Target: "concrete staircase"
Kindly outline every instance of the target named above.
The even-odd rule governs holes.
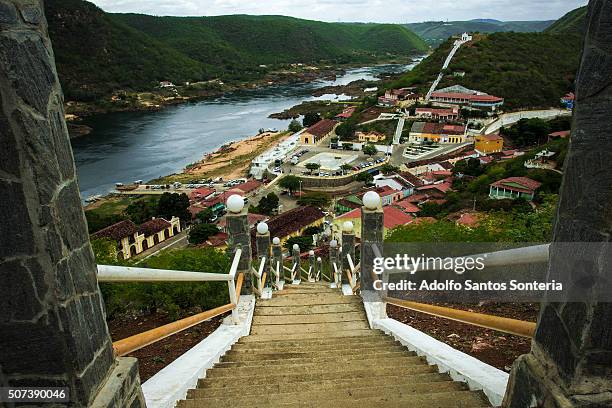
[[[469,391],[465,384],[452,381],[448,375],[438,373],[437,367],[428,365],[424,359],[409,351],[391,337],[369,328],[361,300],[358,296],[344,296],[322,283],[304,283],[300,285],[286,285],[284,290],[274,293],[273,299],[257,301],[251,334],[241,339],[204,378],[199,380],[198,387],[188,391],[187,399],[177,403],[179,408],[228,407],[328,407],[332,408],[379,407],[465,408],[490,407],[489,402],[481,392]]]

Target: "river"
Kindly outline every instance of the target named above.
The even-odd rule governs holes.
[[[319,80],[309,83],[272,87],[250,91],[237,92],[220,98],[173,106],[154,112],[136,112],[103,114],[88,118],[84,123],[93,128],[91,134],[72,140],[72,144],[82,197],[109,193],[117,182],[128,183],[141,179],[145,181],[180,171],[188,164],[199,160],[205,155],[229,141],[241,139],[255,135],[262,128],[286,128],[289,121],[267,118],[271,113],[280,112],[304,101],[323,99],[345,99],[344,95],[324,95],[316,98],[310,95],[313,90],[325,86],[344,85],[359,79],[376,80],[381,73],[400,72],[412,69],[412,65],[383,65],[351,69],[335,80]]]

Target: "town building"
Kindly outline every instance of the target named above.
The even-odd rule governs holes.
[[[181,225],[179,217],[173,217],[170,221],[160,218],[154,218],[138,226],[130,220],[124,220],[103,229],[91,235],[91,239],[111,239],[117,243],[117,259],[129,259],[181,232]]]
[[[414,122],[409,134],[409,142],[414,143],[430,142],[448,144],[458,144],[466,142],[466,127],[461,125],[452,125],[439,123],[421,122]]]
[[[394,106],[398,105],[403,101],[417,101],[420,99],[420,95],[413,92],[413,88],[401,88],[399,89],[394,89],[386,90],[385,95],[378,98],[378,104],[382,106]]]
[[[493,199],[512,199],[523,198],[529,201],[533,200],[536,191],[541,185],[541,183],[526,177],[509,177],[490,184],[490,190],[489,197]]]
[[[303,132],[300,136],[300,143],[304,145],[313,145],[318,143],[334,131],[339,122],[333,120],[327,119],[323,119],[310,127]]]
[[[278,237],[282,243],[286,242],[289,238],[296,236],[300,236],[305,229],[316,226],[317,227],[323,224],[325,216],[321,210],[315,207],[309,206],[305,206],[295,208],[273,217],[267,222],[271,237]],[[254,243],[255,230],[253,227],[252,232],[252,242]]]
[[[299,144],[301,135],[305,130],[301,130],[260,155],[252,160],[249,173],[257,180],[262,180],[268,168],[278,160],[284,161],[287,157]]]
[[[379,132],[373,131],[369,132],[356,132],[356,136],[360,142],[366,142],[375,143],[384,141],[387,137],[385,135]]]
[[[415,112],[415,116],[421,118],[425,118],[446,121],[451,121],[458,120],[460,116],[460,112],[459,107],[452,107],[448,108],[416,108]]]
[[[474,148],[479,154],[484,155],[501,152],[503,150],[504,142],[503,138],[497,134],[492,134],[490,135],[480,135],[474,136]]]
[[[476,108],[485,108],[493,111],[504,104],[504,99],[496,96],[491,95],[478,91],[473,90],[457,85],[441,89],[432,93],[431,96],[430,101],[444,104],[451,104]]]
[[[243,196],[254,192],[258,189],[263,185],[260,181],[252,179],[237,185],[231,188],[226,194],[228,196],[233,194],[237,194]]]
[[[385,235],[394,228],[411,223],[414,219],[414,217],[395,206],[383,206],[384,222],[384,233]],[[361,238],[361,208],[357,208],[336,218],[333,220],[334,230],[341,231],[343,223],[350,220],[354,226],[354,231],[357,238]]]
[[[335,119],[339,121],[343,121],[349,119],[354,113],[356,109],[356,107],[354,106],[350,106],[343,110],[343,112],[335,116]]]
[[[191,191],[190,198],[192,200],[200,200],[205,199],[209,197],[215,193],[217,191],[213,188],[203,187],[202,188],[198,188]]]

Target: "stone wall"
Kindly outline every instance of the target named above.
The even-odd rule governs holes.
[[[63,98],[57,76],[41,2],[37,0],[0,0],[0,197],[0,216],[3,222],[0,238],[0,386],[61,386],[70,388],[70,406],[89,407],[117,366],[105,320],[102,300],[96,278],[96,265],[89,241],[63,109]],[[124,400],[130,403],[141,400],[139,384]],[[130,368],[132,383],[139,382],[137,372]]]
[[[504,406],[520,408],[527,407],[534,396],[541,407],[612,407],[612,303],[601,302],[597,281],[602,278],[609,280],[612,276],[610,247],[602,244],[599,252],[592,255],[592,262],[585,262],[580,271],[568,271],[568,254],[564,242],[580,243],[608,242],[612,240],[612,120],[612,110],[612,0],[591,0],[589,5],[588,25],[583,58],[577,81],[576,93],[577,97],[572,133],[556,220],[548,274],[551,279],[563,272],[578,272],[588,274],[594,284],[590,289],[593,296],[587,297],[580,303],[543,303],[531,352],[518,360],[514,365]]]

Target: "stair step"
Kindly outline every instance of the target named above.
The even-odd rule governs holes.
[[[366,336],[372,331],[369,329],[354,329],[352,330],[341,330],[325,332],[299,333],[283,334],[283,333],[251,335],[244,338],[243,342],[248,343],[277,341],[290,340],[310,340],[312,339],[325,340],[333,338],[339,338],[359,336]]]
[[[317,373],[315,377],[311,374],[297,373],[284,374],[262,375],[248,377],[242,377],[239,382],[237,378],[231,377],[211,377],[208,375],[214,371],[214,369],[207,371],[207,377],[198,381],[198,388],[211,387],[232,387],[238,384],[261,385],[280,383],[292,383],[308,381],[319,381],[326,380],[335,381],[339,379],[353,379],[357,381],[364,379],[370,380],[384,378],[385,382],[393,378],[400,378],[408,384],[412,375],[417,375],[438,373],[436,367],[428,365],[417,365],[395,369],[391,372],[385,368],[354,369],[348,370],[345,368],[336,367],[325,372]]]
[[[340,296],[334,293],[320,294],[294,294],[288,297],[279,297],[261,301],[261,306],[305,306],[331,304],[361,304],[361,298],[354,296]]]
[[[334,350],[339,352],[343,350],[379,348],[402,345],[391,337],[382,338],[377,336],[368,336],[366,337],[350,337],[332,338],[306,339],[302,341],[294,340],[268,341],[235,343],[232,347],[232,351],[266,352],[277,351],[285,351],[289,352]]]
[[[290,324],[313,323],[331,323],[353,321],[362,321],[366,323],[367,319],[364,313],[360,311],[355,311],[353,312],[330,313],[312,314],[296,314],[276,316],[272,316],[258,315],[253,317],[253,325],[279,325]]]
[[[489,406],[482,394],[469,391],[450,391],[437,393],[405,395],[399,396],[392,394],[358,398],[344,396],[340,398],[337,392],[327,393],[313,401],[299,399],[289,402],[275,401],[275,396],[247,399],[239,405],[243,407],[283,407],[350,408],[360,407],[403,408],[407,407],[414,408],[472,408]],[[193,399],[180,401],[176,408],[198,408],[228,406],[233,406],[232,399]]]
[[[242,356],[237,358],[223,357],[220,363],[215,364],[215,368],[242,367],[261,367],[263,371],[268,367],[280,367],[293,366],[301,364],[352,364],[356,362],[371,361],[375,360],[382,364],[388,360],[398,360],[420,358],[416,356],[416,353],[411,353],[407,351],[399,351],[395,352],[384,352],[373,354],[333,355],[331,352],[321,356],[314,357],[302,354],[292,358],[283,357],[270,358],[264,354],[264,358],[254,359],[247,359]]]
[[[355,303],[329,304],[320,305],[298,306],[284,305],[286,306],[276,306],[259,303],[255,309],[254,316],[268,315],[271,316],[283,316],[291,314],[313,314],[330,313],[353,312],[363,312],[363,306]]]
[[[359,329],[369,330],[369,324],[365,321],[351,321],[347,322],[327,323],[314,323],[292,324],[278,325],[274,324],[270,325],[261,325],[251,326],[251,335],[295,334],[318,333],[325,333],[341,331],[349,331]]]
[[[358,348],[348,350],[335,348],[320,349],[318,348],[287,349],[264,350],[257,349],[245,350],[230,350],[223,356],[222,361],[235,361],[274,360],[283,359],[306,358],[333,357],[339,358],[353,356],[359,356],[361,357],[380,354],[398,352],[408,353],[414,355],[408,349],[400,345],[393,345],[382,348],[378,347]]]
[[[358,381],[354,378],[313,379],[296,382],[289,382],[282,379],[277,383],[268,383],[258,384],[230,382],[226,384],[225,379],[216,379],[213,381],[206,379],[199,379],[197,388],[206,391],[206,395],[212,397],[216,396],[247,395],[253,395],[261,393],[277,393],[294,392],[295,390],[312,391],[339,390],[345,387],[356,387],[360,385],[364,387],[380,387],[395,384],[413,384],[439,382],[453,382],[447,373],[434,373],[414,374],[407,376],[388,376],[366,382]]]
[[[310,390],[301,386],[287,392],[274,393],[258,391],[248,394],[211,396],[208,389],[193,389],[188,391],[187,398],[204,400],[220,403],[229,400],[234,404],[241,406],[251,400],[269,399],[278,403],[288,403],[301,400],[310,401],[323,401],[330,398],[355,399],[392,394],[396,397],[403,397],[418,394],[432,394],[444,392],[461,391],[467,390],[467,384],[450,381],[445,382],[417,383],[406,385],[392,385],[380,384],[374,387],[369,384],[354,384],[341,388],[332,388],[324,389],[313,386]]]
[[[320,363],[305,363],[288,366],[260,365],[239,367],[235,366],[216,366],[207,372],[207,378],[213,378],[230,377],[236,379],[243,377],[249,377],[258,376],[262,378],[284,376],[292,377],[298,375],[316,376],[322,374],[336,373],[341,376],[348,372],[359,373],[363,371],[370,372],[377,370],[388,372],[392,370],[396,372],[428,372],[427,370],[421,371],[421,369],[430,369],[422,357],[408,357],[400,359],[385,361],[385,365],[377,364],[377,360],[369,360],[355,361],[351,362],[350,366],[337,364],[332,362]]]

